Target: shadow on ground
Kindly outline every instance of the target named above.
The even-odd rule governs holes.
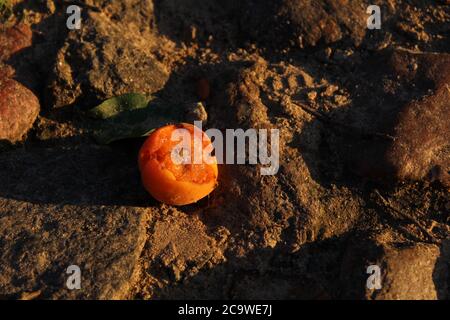
[[[21,149],[0,154],[0,181],[0,196],[33,203],[52,204],[142,206],[147,206],[155,203],[146,193],[141,186],[139,174],[136,163],[136,157],[131,157],[130,154],[136,155],[138,149],[127,149],[120,151],[113,148],[94,145],[85,145],[68,149],[62,148],[33,148]]]

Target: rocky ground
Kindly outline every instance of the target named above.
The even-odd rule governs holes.
[[[449,299],[450,227],[450,6],[447,1],[399,0],[350,1],[346,0],[221,1],[181,0],[100,0],[66,1],[41,0],[37,1],[14,1],[14,11],[2,10],[0,48],[0,297],[10,299],[112,299],[246,298],[279,299]],[[151,93],[168,102],[173,109],[202,100],[208,114],[207,128],[276,128],[280,130],[280,170],[275,176],[261,176],[258,165],[221,165],[218,188],[206,199],[190,206],[172,207],[156,202],[141,188],[136,160],[142,138],[102,145],[96,144],[85,112],[107,98],[130,92]],[[66,29],[66,7],[73,2],[83,7],[81,30]],[[366,29],[368,4],[379,4],[383,13],[381,30]],[[367,290],[367,266],[377,264],[382,270],[382,289]],[[68,290],[66,268],[77,264],[82,272],[82,290]]]

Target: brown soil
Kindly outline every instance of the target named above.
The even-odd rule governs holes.
[[[15,69],[15,80],[31,90],[40,99],[41,111],[32,129],[21,143],[0,145],[0,297],[15,298],[26,296],[48,299],[86,298],[167,299],[259,298],[276,299],[449,299],[450,161],[450,127],[448,113],[450,106],[450,6],[443,1],[373,1],[382,7],[383,22],[381,31],[365,29],[367,1],[333,1],[285,0],[276,5],[270,1],[132,0],[83,0],[82,29],[70,31],[66,28],[66,1],[20,1],[3,28],[23,22],[33,29],[32,45],[3,61]],[[141,188],[136,156],[143,139],[136,139],[99,147],[90,135],[91,124],[83,112],[107,98],[127,92],[149,92],[169,102],[175,109],[202,99],[209,117],[205,128],[276,128],[280,130],[280,170],[275,176],[260,176],[260,165],[221,165],[218,187],[208,198],[190,206],[172,207],[156,202]],[[366,289],[366,266],[379,264],[384,279],[381,291]],[[67,290],[65,269],[72,264],[80,265],[83,277],[82,290]]]

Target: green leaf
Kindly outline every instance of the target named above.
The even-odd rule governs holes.
[[[98,106],[88,111],[88,114],[94,118],[105,119],[111,118],[118,115],[123,112],[139,109],[147,107],[149,102],[153,98],[151,97],[137,93],[130,93],[108,99]]]
[[[155,129],[168,124],[189,121],[206,119],[206,112],[201,104],[190,104],[186,106],[173,106],[162,100],[154,97],[135,93],[131,93],[109,99],[98,106],[88,111],[88,115],[97,119],[93,124],[93,135],[97,142],[101,144],[108,144],[115,141],[124,139],[141,137],[149,135]]]

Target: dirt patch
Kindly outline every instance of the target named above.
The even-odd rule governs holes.
[[[87,0],[82,3],[82,30],[65,29],[65,2],[19,2],[8,24],[14,25],[21,20],[33,30],[31,47],[9,56],[1,72],[34,92],[42,108],[33,126],[19,143],[2,149],[0,156],[0,248],[0,295],[9,298],[134,298],[138,299],[221,298],[331,299],[336,298],[378,299],[448,297],[448,248],[450,197],[447,180],[449,170],[448,69],[450,7],[440,1],[388,1],[381,4],[383,15],[381,31],[364,28],[367,17],[365,2],[341,1],[283,1],[277,4],[267,1],[181,1]],[[141,188],[136,158],[142,139],[116,142],[108,146],[98,146],[90,135],[90,123],[83,111],[109,97],[135,91],[152,94],[175,108],[202,101],[209,118],[204,128],[280,129],[280,160],[277,175],[261,176],[260,165],[221,165],[218,188],[208,197],[193,205],[174,208],[156,202]],[[85,289],[71,292],[64,287],[65,269],[73,263],[82,267]],[[379,293],[366,289],[367,266],[380,264],[385,285]],[[417,281],[406,281],[402,271]]]

